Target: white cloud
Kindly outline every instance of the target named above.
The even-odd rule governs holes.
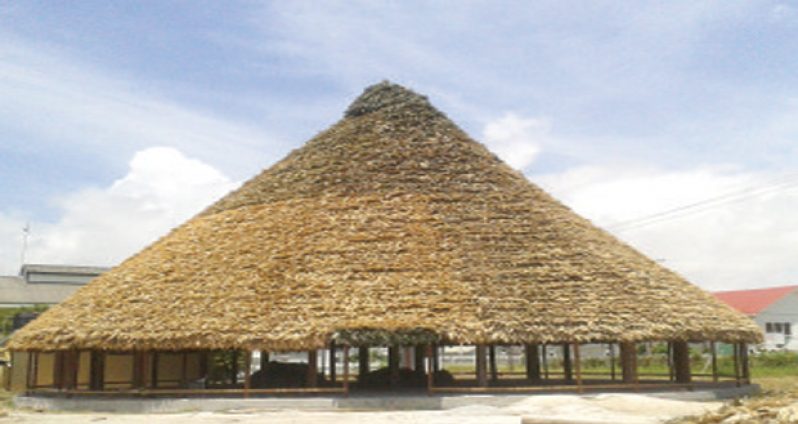
[[[586,167],[573,169],[563,174],[532,177],[577,212],[614,233],[652,258],[663,261],[664,265],[684,275],[691,281],[707,289],[714,290],[794,284],[798,281],[798,264],[795,260],[798,238],[798,186],[797,176],[749,172],[730,167],[705,167],[682,171],[640,168],[636,169]],[[647,225],[623,227],[619,224],[686,205],[730,194],[737,193],[721,200],[662,217]]]
[[[512,113],[507,113],[501,117],[488,122],[483,129],[482,139],[489,148],[513,168],[522,169],[532,164],[540,151],[540,146],[548,136],[550,128],[548,121],[536,118],[524,118]]]
[[[103,265],[114,265],[166,233],[236,186],[229,178],[212,167],[198,160],[186,157],[177,149],[165,147],[154,147],[138,151],[130,161],[128,173],[106,188],[88,188],[56,199],[62,210],[61,218],[55,223],[33,223],[27,262]],[[24,222],[17,218],[0,215],[0,234],[19,239]],[[3,254],[2,273],[15,273],[18,267],[19,255]]]

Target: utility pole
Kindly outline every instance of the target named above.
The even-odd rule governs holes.
[[[21,254],[20,261],[20,270],[24,266],[25,262],[26,253],[28,245],[28,239],[30,232],[30,222],[26,222],[25,228],[24,226],[22,230],[23,231],[22,244]]]

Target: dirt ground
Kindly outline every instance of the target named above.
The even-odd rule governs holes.
[[[720,402],[695,402],[668,400],[633,394],[608,394],[589,397],[570,395],[533,396],[506,407],[471,406],[442,411],[402,411],[368,412],[345,411],[337,412],[267,411],[242,410],[219,413],[200,412],[194,413],[156,414],[62,413],[45,413],[30,411],[12,411],[0,419],[0,423],[48,423],[71,424],[99,422],[103,423],[140,424],[236,423],[241,424],[267,422],[277,424],[345,423],[368,424],[417,423],[458,424],[495,423],[520,423],[522,417],[545,419],[549,422],[584,422],[626,424],[662,423],[677,417],[687,415],[699,415],[722,406]]]

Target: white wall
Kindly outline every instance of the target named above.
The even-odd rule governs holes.
[[[798,290],[796,290],[771,305],[755,317],[755,321],[759,326],[765,335],[766,339],[762,347],[766,349],[778,349],[784,347],[790,350],[798,351]],[[765,333],[767,322],[780,323],[791,323],[792,331],[792,336],[781,337],[776,335]]]

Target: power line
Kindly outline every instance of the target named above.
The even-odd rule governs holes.
[[[749,198],[782,191],[787,190],[794,186],[798,185],[798,174],[794,174],[770,182],[769,184],[749,187],[741,190],[674,208],[646,216],[610,225],[606,228],[616,231],[623,231],[681,218],[701,212],[745,200]]]

